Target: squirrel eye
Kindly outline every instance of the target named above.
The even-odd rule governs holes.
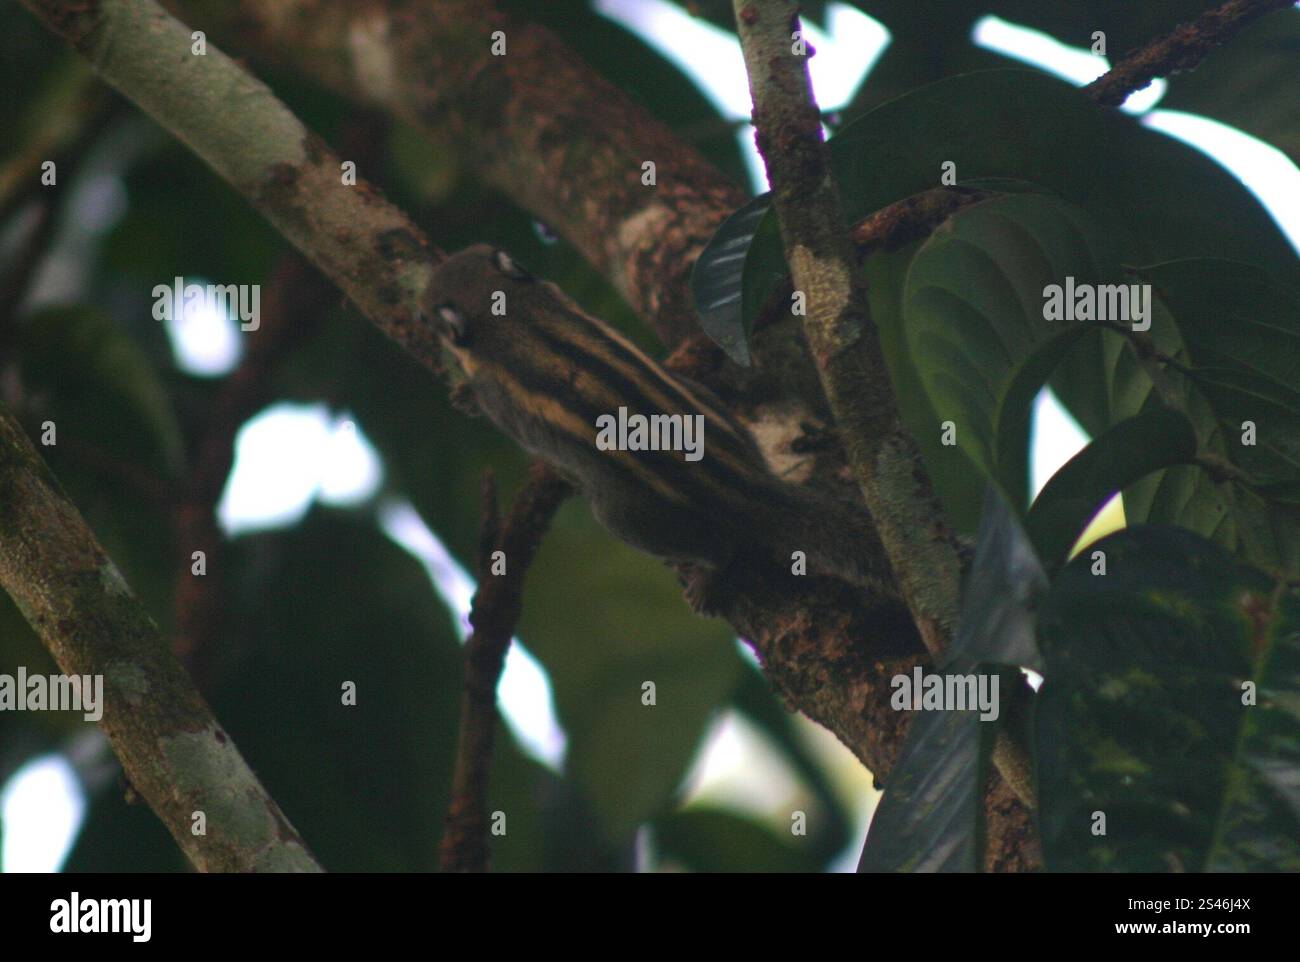
[[[495,265],[499,270],[511,277],[520,280],[533,280],[533,275],[520,265],[504,250],[497,249],[492,253],[492,258]]]
[[[435,313],[455,345],[464,346],[468,343],[469,333],[467,320],[463,313],[452,304],[448,303],[442,303],[435,308]]]

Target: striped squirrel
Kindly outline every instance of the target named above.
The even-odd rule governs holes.
[[[722,569],[736,563],[783,559],[788,572],[793,552],[804,551],[811,571],[835,575],[893,599],[898,593],[883,550],[866,509],[779,480],[769,472],[753,438],[706,389],[669,372],[604,323],[585,313],[553,284],[536,279],[503,251],[477,244],[455,254],[436,267],[425,298],[426,317],[465,378],[457,390],[459,404],[481,412],[526,449],[549,463],[587,495],[597,519],[622,541],[661,558]],[[678,450],[624,450],[598,446],[599,425],[625,412],[644,415],[683,415],[703,426],[703,458]]]

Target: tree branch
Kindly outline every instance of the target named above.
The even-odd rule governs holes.
[[[856,271],[856,260],[822,134],[820,112],[814,100],[804,54],[794,51],[799,25],[797,3],[786,0],[733,0],[753,101],[758,145],[766,163],[787,260],[795,287],[808,295],[804,327],[830,407],[840,427],[848,456],[920,635],[935,662],[939,664],[953,637],[959,605],[961,563],[958,544],[933,489],[918,448],[903,426],[880,344]],[[1032,804],[1032,783],[1026,754],[999,738],[998,768],[1023,800]]]
[[[193,23],[249,47],[267,62],[290,64],[346,98],[382,109],[427,131],[444,146],[456,148],[476,174],[559,233],[611,282],[668,347],[699,328],[690,299],[689,279],[694,260],[721,223],[747,196],[643,106],[598,74],[547,28],[502,14],[487,0],[440,0],[436,3],[355,4],[344,0],[284,0],[276,4],[213,5],[197,0],[167,0],[172,7],[187,11]],[[641,164],[649,160],[657,165],[657,187],[641,185]],[[505,36],[505,55],[492,55],[494,31]]]
[[[518,492],[504,527],[498,527],[496,487],[491,471],[485,472],[483,484],[484,515],[478,585],[470,617],[474,631],[466,643],[465,660],[466,667],[456,765],[444,836],[439,847],[442,871],[487,872],[489,819],[487,794],[495,729],[497,724],[496,693],[505,658],[522,609],[524,581],[541,540],[556,511],[571,492],[571,487],[542,462],[533,462],[526,485]],[[504,553],[505,571],[501,574],[494,573],[493,553],[498,550]]]
[[[150,0],[105,0],[91,5],[72,0],[22,0],[36,16],[80,51],[106,80],[190,148],[243,196],[350,297],[366,317],[423,363],[437,369],[437,341],[427,326],[414,322],[414,300],[425,285],[435,258],[425,237],[404,214],[358,177],[356,186],[343,185],[340,160],[263,85],[228,56],[209,45],[204,56],[192,55],[190,30]]]
[[[146,799],[194,866],[202,871],[320,871],[320,866],[217,722],[143,609],[15,420],[0,407],[0,582],[67,675],[103,676],[102,727],[134,788]],[[195,813],[205,814],[206,834],[193,834]]]
[[[1264,14],[1293,6],[1296,0],[1229,0],[1221,6],[1207,11],[1189,23],[1181,24],[1168,34],[1153,41],[1125,57],[1108,72],[1082,89],[1099,104],[1105,106],[1119,106],[1135,91],[1143,89],[1154,79],[1194,68],[1214,49],[1229,40],[1241,29]]]

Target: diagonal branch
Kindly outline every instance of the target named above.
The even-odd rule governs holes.
[[[102,726],[132,785],[149,803],[194,866],[202,871],[320,871],[320,866],[217,722],[146,613],[15,420],[0,407],[0,582],[68,676],[102,677]],[[195,834],[195,813],[204,813],[205,833]]]
[[[560,37],[543,26],[504,14],[489,0],[442,0],[419,3],[356,4],[350,0],[282,0],[276,3],[211,4],[198,0],[166,0],[193,23],[276,64],[288,64],[346,98],[378,108],[420,128],[459,153],[476,174],[565,238],[614,286],[669,348],[698,327],[690,300],[689,276],[695,259],[725,217],[747,200],[745,194],[639,102],[588,66]],[[657,165],[657,187],[641,184],[642,164],[649,160]],[[494,53],[494,38],[499,30],[505,46]]]
[[[92,5],[70,0],[22,0],[35,15],[83,54],[106,80],[192,150],[261,212],[278,230],[348,295],[366,317],[428,367],[437,368],[436,340],[426,326],[413,322],[413,299],[424,287],[435,258],[424,236],[405,214],[384,200],[379,191],[358,178],[355,187],[344,184],[341,162],[269,89],[228,56],[209,45],[204,55],[193,55],[190,29],[149,0],[106,0]]]
[[[1194,68],[1213,50],[1229,40],[1244,27],[1264,14],[1293,6],[1296,0],[1229,0],[1221,6],[1207,11],[1189,23],[1181,24],[1172,31],[1129,54],[1108,72],[1083,88],[1095,101],[1102,106],[1120,106],[1130,94],[1147,86],[1154,79]]]

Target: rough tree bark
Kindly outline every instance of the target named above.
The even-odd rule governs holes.
[[[103,676],[102,726],[133,787],[149,803],[193,865],[201,871],[319,871],[321,867],[213,716],[154,624],[15,420],[0,407],[0,581],[67,676]],[[202,813],[206,831],[195,834],[195,813]]]

